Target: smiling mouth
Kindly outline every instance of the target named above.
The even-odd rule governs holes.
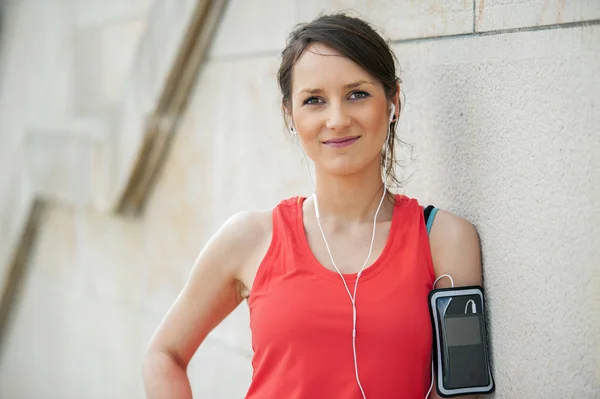
[[[335,148],[345,147],[351,145],[357,141],[360,137],[361,136],[351,136],[347,137],[332,139],[323,142],[323,145],[324,144],[331,147],[337,147]]]

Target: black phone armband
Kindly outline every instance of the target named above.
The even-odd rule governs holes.
[[[434,359],[436,359],[436,390],[441,397],[451,397],[460,395],[479,394],[486,394],[494,391],[494,382],[491,371],[485,321],[485,313],[483,288],[479,286],[434,289],[429,295],[429,302],[434,334]]]

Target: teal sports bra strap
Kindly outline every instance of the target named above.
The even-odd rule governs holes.
[[[428,205],[424,210],[424,217],[426,224],[427,232],[429,236],[431,229],[431,228],[436,215],[438,210],[439,209],[431,205]]]

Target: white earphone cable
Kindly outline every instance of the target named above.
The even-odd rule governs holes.
[[[357,274],[353,294],[351,293],[343,275],[336,264],[327,241],[326,236],[320,222],[320,217],[317,213],[317,223],[326,247],[331,261],[334,267],[340,276],[352,303],[353,311],[353,327],[352,334],[353,350],[355,370],[356,379],[364,399],[367,398],[359,378],[356,345],[356,323],[357,319],[356,300],[356,293],[359,279],[371,256],[376,232],[376,220],[387,191],[386,185],[384,183],[384,192],[379,203],[377,210],[374,217],[372,237],[368,254],[364,263],[360,270]],[[315,204],[318,202],[315,194],[313,194]]]
[[[433,388],[434,380],[434,366],[433,355],[432,357],[431,378],[431,382],[430,387],[426,396],[425,399],[427,399],[431,393]],[[445,274],[438,276],[434,282],[432,288],[435,289],[435,287],[438,281],[443,278],[446,277],[450,280],[452,289],[453,287],[454,289],[454,282],[452,277],[448,274]]]
[[[433,287],[435,290],[435,287],[438,281],[443,278],[446,277],[450,279],[451,283],[451,287],[454,288],[454,282],[452,278],[449,274],[443,274],[436,278],[435,283],[434,281]]]

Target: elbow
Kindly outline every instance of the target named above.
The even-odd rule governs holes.
[[[187,372],[187,364],[178,356],[165,349],[149,347],[144,354],[142,365],[142,372],[144,380],[149,381],[160,376],[178,374]]]
[[[178,360],[178,356],[173,356],[169,351],[161,349],[148,349],[144,355],[142,368],[144,389],[146,393],[146,397],[150,399],[166,399],[164,398],[192,399],[191,387],[186,372],[187,366]]]

